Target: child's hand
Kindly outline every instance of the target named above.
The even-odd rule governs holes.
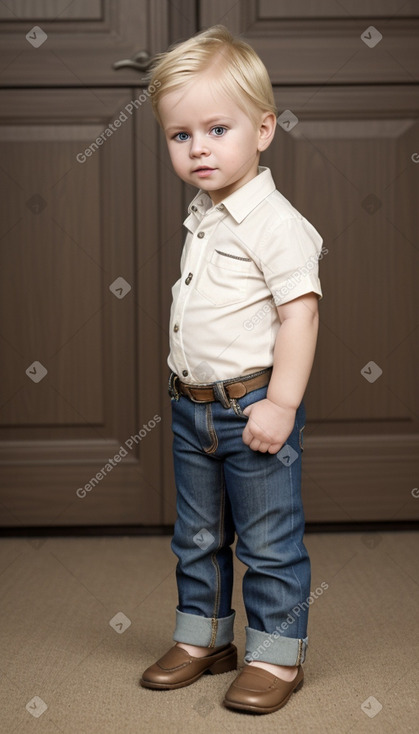
[[[268,452],[275,455],[282,447],[294,428],[295,420],[296,410],[292,408],[282,407],[266,398],[250,405],[242,411],[243,413],[250,417],[242,434],[243,442],[253,450],[263,452]]]

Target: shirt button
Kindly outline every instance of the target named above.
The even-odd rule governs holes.
[[[225,208],[224,205],[225,204],[220,203],[222,204],[219,204],[216,208],[219,210],[223,210]]]
[[[197,207],[194,205],[192,205],[191,208],[192,211],[195,212],[197,211]]]
[[[182,372],[182,376],[187,377],[189,373],[188,372],[187,370],[183,370]]]
[[[204,237],[205,237],[205,233],[203,231],[199,231],[201,232],[198,232],[197,237],[201,239]]]
[[[174,333],[175,332],[178,332],[179,330],[179,325],[177,324],[175,324],[173,328]]]
[[[190,272],[185,280],[185,284],[188,285],[189,285],[192,279],[193,275],[192,273],[191,274]]]

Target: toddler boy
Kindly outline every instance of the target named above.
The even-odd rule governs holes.
[[[315,229],[277,190],[269,169],[259,166],[260,153],[269,147],[276,130],[276,106],[266,68],[252,48],[218,25],[159,55],[150,78],[157,88],[152,98],[153,110],[164,132],[174,170],[183,181],[200,189],[190,205],[185,225],[188,231],[181,260],[181,277],[174,285],[170,320],[169,391],[172,399],[174,468],[177,490],[177,513],[172,548],[178,559],[176,571],[179,601],[176,611],[175,646],[144,672],[140,683],[147,688],[172,689],[190,685],[207,671],[217,674],[237,668],[237,648],[232,644],[235,612],[231,607],[233,575],[232,543],[237,534],[236,556],[248,567],[243,579],[243,598],[247,616],[245,666],[228,690],[223,703],[234,710],[268,713],[278,710],[303,683],[303,664],[307,643],[307,600],[310,594],[310,560],[303,542],[304,518],[300,489],[305,412],[303,398],[313,362],[318,328],[318,301],[322,296],[317,266],[323,240]]]

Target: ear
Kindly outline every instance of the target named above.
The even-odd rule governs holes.
[[[273,139],[275,134],[277,121],[275,116],[273,112],[266,112],[263,113],[259,128],[259,138],[258,149],[260,152],[268,148]]]

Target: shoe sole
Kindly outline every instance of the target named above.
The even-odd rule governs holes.
[[[176,689],[190,685],[207,673],[209,673],[213,675],[225,673],[237,669],[237,652],[235,650],[226,657],[222,658],[206,669],[186,681],[182,681],[174,684],[153,682],[141,678],[140,685],[145,688],[161,690],[169,690]]]
[[[282,700],[279,705],[272,707],[261,707],[233,702],[226,700],[223,701],[223,704],[228,708],[240,711],[252,713],[257,714],[263,714],[272,713],[278,710],[284,706],[289,700],[292,694],[295,693],[302,688],[305,679],[302,679],[295,688],[291,690],[287,697]]]

